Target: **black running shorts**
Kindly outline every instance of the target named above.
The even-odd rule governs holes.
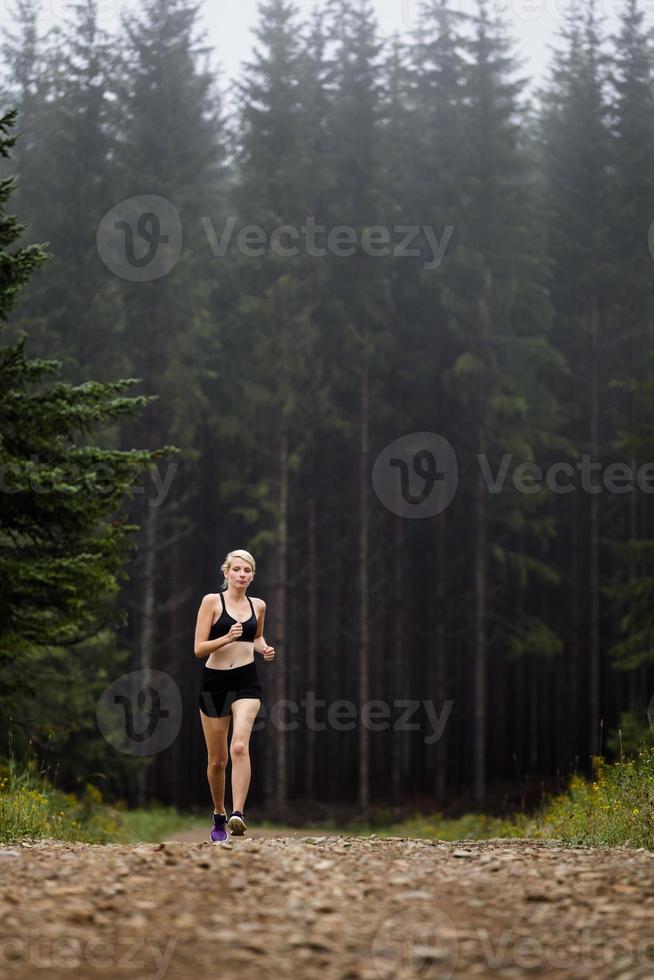
[[[231,709],[231,704],[236,700],[244,698],[262,698],[262,690],[255,662],[253,661],[239,667],[226,669],[220,669],[203,667],[201,686],[198,697],[198,704],[201,711],[206,715],[212,717],[229,716]]]

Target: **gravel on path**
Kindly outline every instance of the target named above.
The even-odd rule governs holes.
[[[411,980],[489,977],[610,978],[614,980],[651,980],[654,976],[654,853],[640,849],[567,848],[555,842],[516,839],[446,842],[432,840],[253,831],[222,846],[200,841],[169,840],[160,844],[91,845],[33,838],[0,847],[0,976],[17,980],[115,978],[262,980],[288,975],[295,980]]]

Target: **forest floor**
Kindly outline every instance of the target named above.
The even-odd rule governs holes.
[[[222,846],[208,843],[205,830],[159,844],[85,844],[32,838],[0,847],[0,974],[4,979],[143,978],[246,980],[291,977],[295,980],[412,980],[484,977],[585,977],[627,980],[654,977],[654,853],[645,850],[570,848],[553,842],[517,839],[447,842],[418,839],[364,837],[252,829]]]

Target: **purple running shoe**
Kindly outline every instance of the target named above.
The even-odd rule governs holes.
[[[247,828],[241,811],[234,811],[227,822],[227,826],[233,836],[242,836]]]
[[[210,841],[216,843],[221,843],[228,840],[228,834],[225,828],[226,825],[227,813],[219,814],[213,813],[213,826],[210,835]]]

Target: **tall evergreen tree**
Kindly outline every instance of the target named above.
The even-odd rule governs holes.
[[[499,651],[516,655],[530,651],[551,656],[560,649],[560,640],[528,600],[527,585],[533,579],[550,585],[555,577],[546,557],[546,545],[552,529],[543,508],[544,494],[523,494],[508,486],[492,496],[484,480],[484,469],[496,475],[505,453],[529,461],[553,446],[557,423],[557,404],[548,386],[548,374],[556,370],[560,360],[549,343],[548,267],[535,220],[534,193],[527,176],[527,157],[518,122],[522,82],[515,79],[515,61],[502,23],[490,19],[485,3],[480,3],[476,29],[468,45],[469,67],[466,76],[465,170],[470,193],[460,202],[456,245],[447,267],[447,304],[458,333],[460,348],[450,370],[457,406],[465,425],[457,446],[461,451],[461,469],[471,515],[471,598],[470,668],[473,679],[472,726],[475,800],[480,805],[485,797],[488,718],[489,667]]]
[[[332,563],[326,561],[325,549],[321,544],[329,524],[329,515],[323,504],[328,483],[332,493],[340,478],[333,468],[325,469],[325,461],[338,427],[337,407],[333,401],[329,365],[330,337],[336,306],[325,256],[311,254],[309,247],[302,247],[299,256],[299,272],[303,306],[308,310],[312,327],[311,380],[302,396],[300,425],[294,425],[294,438],[300,463],[294,484],[290,505],[291,512],[301,515],[296,524],[301,528],[306,518],[306,536],[294,534],[296,541],[290,541],[290,562],[306,569],[306,607],[308,614],[305,662],[294,657],[295,675],[299,677],[294,690],[289,683],[289,696],[311,697],[334,682],[337,645],[327,633],[328,617],[324,600],[328,592]],[[330,95],[335,69],[334,57],[328,42],[328,16],[324,9],[315,9],[304,33],[298,59],[299,91],[303,94],[299,106],[299,141],[294,182],[299,201],[303,204],[303,221],[314,220],[317,226],[326,226],[329,204],[335,190],[334,150],[329,135]],[[314,799],[318,789],[318,742],[314,725],[309,725],[304,733],[305,743],[303,796]],[[298,603],[304,608],[305,594],[300,590],[296,593]],[[301,648],[302,640],[294,635],[294,648]]]
[[[188,625],[199,605],[192,552],[186,557],[191,580],[183,584],[180,549],[189,546],[201,470],[200,439],[213,415],[210,394],[217,348],[220,344],[220,323],[209,316],[209,299],[216,267],[206,236],[206,220],[221,203],[224,157],[221,106],[211,73],[202,59],[207,50],[196,37],[197,1],[171,0],[162,19],[159,0],[148,0],[138,12],[126,12],[122,22],[127,40],[124,50],[125,65],[118,90],[122,112],[120,141],[116,149],[119,201],[131,199],[136,215],[123,223],[125,258],[134,265],[151,254],[153,262],[172,249],[172,268],[146,283],[115,275],[124,308],[122,342],[132,372],[143,378],[146,394],[158,393],[159,401],[149,408],[139,426],[140,438],[151,448],[170,438],[184,450],[184,464],[179,474],[169,471],[161,477],[173,480],[164,506],[143,506],[143,537],[133,571],[141,594],[129,598],[137,612],[129,640],[139,666],[148,668],[158,655],[174,676],[193,673],[192,654],[180,662],[179,642],[190,644]],[[126,426],[121,434],[124,444],[131,444],[137,433]],[[143,800],[148,788],[143,782],[138,789]],[[163,238],[155,242],[157,221]],[[181,754],[181,742],[172,750]],[[129,259],[132,236],[134,256]]]
[[[371,698],[371,638],[370,579],[375,539],[371,536],[370,473],[376,436],[375,424],[387,374],[384,362],[390,348],[389,288],[387,279],[388,257],[374,254],[364,247],[369,228],[380,225],[384,215],[380,130],[381,108],[379,74],[382,47],[372,6],[365,0],[349,5],[340,0],[332,5],[332,32],[336,63],[330,134],[335,153],[336,190],[330,207],[330,227],[343,224],[352,229],[357,244],[352,254],[328,256],[334,295],[339,304],[339,323],[334,325],[333,368],[339,379],[341,413],[346,424],[343,454],[351,460],[352,486],[356,486],[357,500],[356,523],[351,532],[356,541],[356,562],[358,585],[358,630],[356,656],[358,671],[358,695],[360,710]],[[358,804],[364,812],[370,804],[370,728],[363,718],[358,727]]]
[[[102,760],[114,772],[124,767],[110,760],[107,746],[93,730],[94,705],[111,672],[125,659],[116,646],[112,628],[118,619],[114,603],[134,526],[127,523],[120,511],[136,480],[159,455],[167,455],[170,446],[151,453],[134,449],[126,453],[98,448],[89,439],[99,425],[134,415],[146,405],[146,397],[124,397],[134,378],[105,384],[89,381],[77,387],[62,381],[48,385],[44,378],[59,371],[62,362],[25,357],[25,335],[17,343],[0,348],[0,384],[4,393],[0,407],[0,469],[3,481],[0,516],[0,682],[2,715],[22,728],[15,747],[22,753],[30,736],[41,749],[53,735],[64,779],[75,777],[75,767]],[[46,255],[39,244],[16,245],[26,227],[5,209],[16,182],[10,177],[0,181],[0,324],[2,328],[33,272],[45,262]],[[6,159],[17,138],[9,133],[18,113],[14,110],[0,117],[0,156]],[[94,662],[91,680],[84,665],[88,659]],[[48,698],[35,697],[45,684]]]
[[[457,330],[446,304],[450,255],[455,247],[459,228],[459,204],[467,197],[464,126],[465,61],[460,34],[461,16],[444,2],[424,3],[415,39],[393,73],[395,83],[388,86],[396,108],[387,131],[383,151],[392,209],[388,219],[404,225],[426,226],[434,236],[428,246],[423,234],[416,241],[421,253],[416,259],[397,258],[392,279],[396,353],[393,358],[393,392],[389,422],[396,427],[402,407],[407,414],[405,431],[420,431],[426,427],[442,434],[451,432],[455,418],[450,412],[452,400],[447,371],[458,348]],[[453,678],[458,657],[447,637],[455,628],[446,590],[453,587],[461,570],[456,570],[464,555],[448,553],[447,531],[452,525],[447,508],[433,522],[433,543],[428,552],[425,573],[430,583],[425,601],[431,642],[424,645],[426,656],[419,668],[435,701],[444,698],[447,678]],[[398,568],[394,587],[395,619],[393,650],[395,686],[401,696],[411,679],[412,645],[404,636],[403,622],[409,596],[402,592],[406,578]],[[434,789],[439,800],[446,800],[447,784],[446,739],[440,739],[425,759],[434,775]],[[393,784],[396,801],[402,798],[403,753],[398,737],[393,742]],[[396,520],[395,564],[399,564],[400,540],[404,522]],[[409,528],[404,535],[409,552],[421,542],[412,540]],[[434,267],[434,240],[443,252]]]
[[[615,407],[614,448],[630,465],[633,474],[652,458],[654,421],[651,404],[654,338],[654,289],[652,284],[654,193],[654,179],[649,162],[654,152],[654,83],[652,41],[645,28],[644,12],[637,0],[627,0],[619,33],[614,40],[613,119],[611,262],[614,279],[614,303],[611,313],[611,339],[612,389]],[[613,663],[629,672],[629,708],[644,726],[646,689],[643,666],[652,660],[651,573],[651,507],[648,496],[635,488],[628,494],[618,496],[614,504],[614,556],[623,560],[614,571],[615,588],[607,588],[607,594],[617,600],[615,614],[621,613],[622,627],[611,651]]]
[[[310,165],[319,159],[313,139],[321,143],[319,116],[324,114],[320,84],[316,78],[304,91],[300,84],[307,74],[307,61],[300,56],[300,34],[296,8],[285,0],[270,0],[259,5],[259,22],[255,32],[259,45],[240,85],[241,127],[238,161],[240,180],[233,198],[240,225],[254,224],[261,236],[260,255],[235,254],[244,296],[234,307],[235,334],[227,349],[228,360],[237,367],[229,383],[234,395],[240,446],[239,475],[226,502],[230,510],[248,515],[248,523],[259,522],[260,528],[249,544],[255,550],[272,545],[276,552],[271,577],[270,631],[276,638],[281,655],[274,670],[274,702],[281,707],[288,694],[290,676],[285,654],[289,649],[287,608],[290,573],[289,553],[292,545],[291,503],[297,490],[297,473],[307,452],[306,412],[314,416],[320,382],[315,387],[310,373],[316,346],[316,328],[311,316],[315,301],[305,279],[308,267],[303,242],[297,240],[316,204],[316,184],[311,182]],[[275,724],[274,736],[266,740],[266,800],[278,810],[285,805],[290,785],[288,742],[283,725]],[[249,450],[245,471],[242,466],[242,452]],[[320,63],[320,48],[316,53],[314,36],[313,57]]]
[[[108,36],[98,26],[97,0],[67,4],[68,17],[50,34],[40,69],[36,36],[36,7],[30,3],[20,3],[22,42],[16,41],[9,52],[10,64],[20,69],[20,91],[27,140],[21,167],[21,184],[27,217],[34,220],[33,232],[48,239],[54,258],[39,278],[24,310],[24,325],[30,331],[36,350],[43,354],[55,349],[63,354],[65,375],[77,381],[92,375],[109,379],[126,366],[117,338],[120,330],[119,296],[99,256],[96,244],[97,225],[116,200],[115,168],[111,167],[116,121],[113,78],[117,59]]]
[[[7,29],[1,47],[4,71],[2,100],[8,106],[16,106],[20,114],[21,133],[13,155],[14,168],[21,174],[29,173],[29,169],[38,165],[35,137],[39,129],[36,119],[43,113],[46,94],[44,87],[42,41],[39,36],[38,19],[41,5],[39,0],[16,0],[9,9],[14,30]],[[24,207],[30,201],[30,191],[22,195],[20,184],[16,189],[16,201]],[[33,195],[37,190],[37,182],[28,176],[26,182]]]
[[[608,264],[611,238],[610,183],[611,150],[605,87],[607,67],[597,15],[597,4],[594,0],[583,10],[578,6],[570,10],[563,33],[564,46],[553,62],[551,84],[545,95],[543,123],[545,166],[549,201],[548,248],[554,262],[552,296],[555,313],[554,337],[569,366],[575,385],[565,387],[563,405],[567,418],[566,433],[577,453],[589,455],[595,462],[606,443],[610,416],[602,396],[610,377],[611,361],[608,332],[613,283]],[[600,546],[604,518],[601,495],[592,491],[582,503],[583,488],[571,495],[572,509],[559,502],[559,525],[570,545],[565,550],[570,601],[568,633],[570,672],[570,718],[579,717],[579,684],[584,670],[588,670],[586,740],[591,754],[599,752],[600,722],[601,637],[600,632]]]

